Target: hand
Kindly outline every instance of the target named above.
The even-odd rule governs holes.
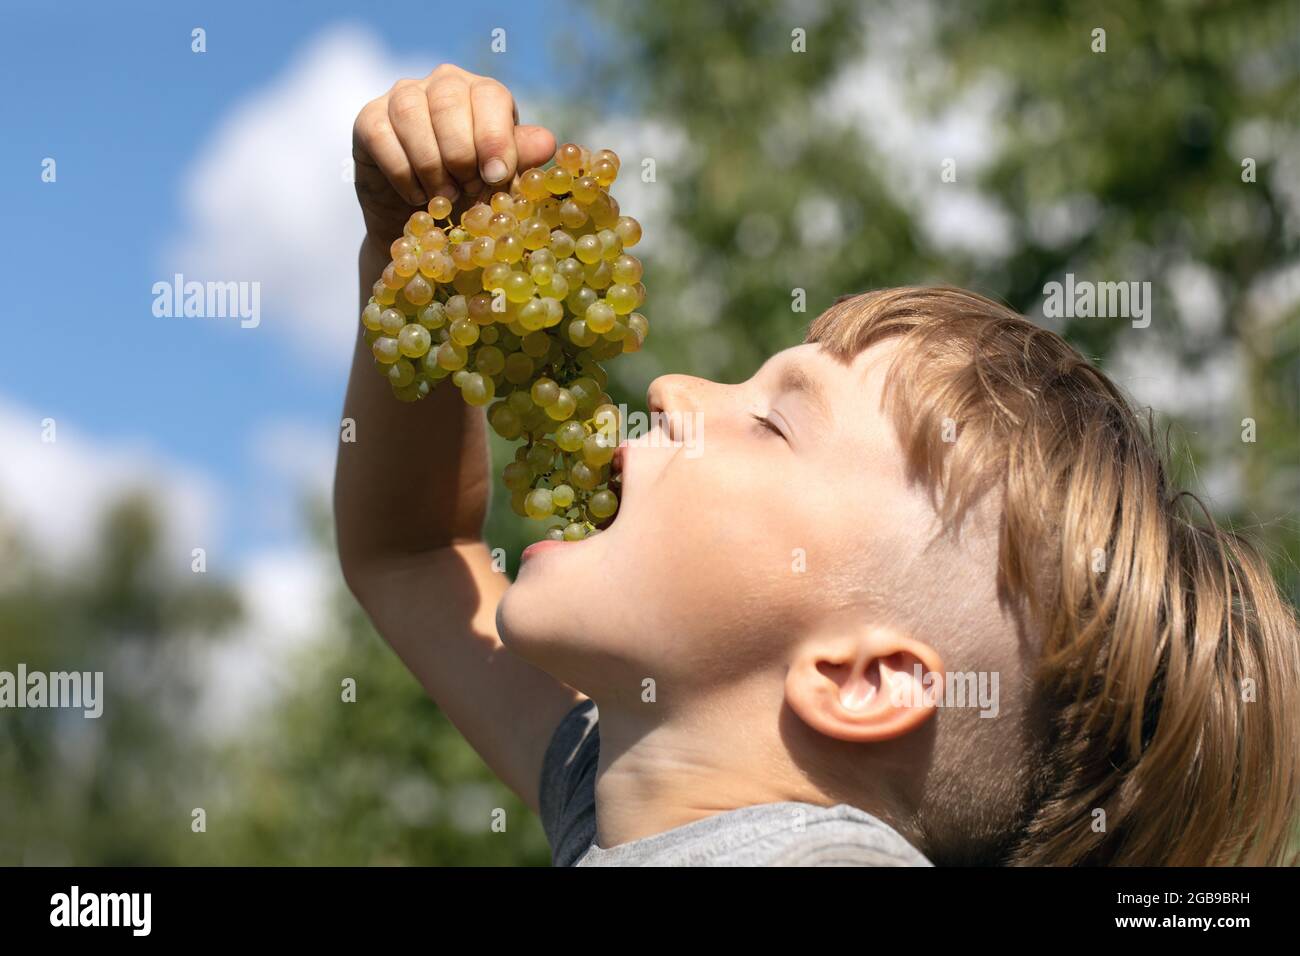
[[[359,113],[352,132],[356,190],[369,237],[384,247],[401,235],[408,216],[437,194],[464,205],[498,190],[508,190],[517,171],[540,165],[552,157],[557,143],[552,133],[541,126],[518,126],[518,110],[508,89],[499,82],[444,63],[422,80],[401,79],[385,94],[366,104]]]

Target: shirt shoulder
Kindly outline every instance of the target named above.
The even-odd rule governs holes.
[[[539,808],[542,825],[552,850],[552,861],[555,866],[571,866],[592,846],[596,836],[595,783],[599,754],[598,710],[593,700],[588,699],[577,704],[566,713],[555,729],[544,756],[539,789]]]

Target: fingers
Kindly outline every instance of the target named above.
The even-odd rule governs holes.
[[[354,141],[353,152],[355,162],[377,166],[399,195],[414,205],[419,204],[422,188],[389,119],[387,97],[382,97],[367,104],[360,113],[354,125],[353,137]]]
[[[513,98],[505,86],[494,80],[481,78],[475,80],[469,89],[473,115],[474,137],[479,176],[484,183],[493,186],[505,186],[516,171],[517,156],[514,132],[514,107]]]
[[[474,138],[473,118],[469,82],[457,73],[440,74],[435,70],[428,87],[427,96],[428,109],[444,168],[468,192],[478,174]]]
[[[542,165],[554,155],[557,146],[555,136],[544,127],[533,125],[517,126],[514,132],[518,159],[518,169],[524,170]]]
[[[455,202],[459,196],[478,197],[499,189],[507,189],[519,170],[542,165],[555,153],[556,138],[542,126],[517,126],[518,112],[509,90],[499,82],[444,64],[423,80],[401,80],[384,96],[365,105],[354,126],[354,156],[358,162],[376,166],[406,203],[423,206],[431,196],[442,195]]]
[[[408,197],[416,204],[423,204],[445,184],[445,176],[429,113],[427,99],[423,85],[413,80],[402,80],[394,86],[388,97],[388,118],[421,187],[417,194]]]

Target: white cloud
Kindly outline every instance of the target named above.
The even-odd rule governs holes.
[[[162,456],[144,443],[108,443],[90,438],[55,419],[52,443],[43,441],[44,414],[0,400],[0,518],[0,522],[14,527],[35,547],[37,560],[66,571],[91,554],[105,508],[129,492],[145,490],[161,516],[163,559],[168,565],[188,572],[192,547],[206,547],[212,560],[220,498],[217,487],[207,476]]]
[[[883,165],[882,179],[896,189],[900,197],[918,211],[921,230],[934,248],[966,253],[987,260],[1006,256],[1014,246],[1012,218],[991,198],[968,186],[998,153],[1003,130],[1000,118],[1005,95],[1004,82],[994,73],[987,74],[956,97],[949,97],[945,108],[933,113],[921,107],[926,97],[957,88],[949,67],[936,57],[932,38],[934,13],[927,3],[902,5],[887,17],[872,13],[862,55],[844,68],[809,112],[850,121],[876,150]],[[942,182],[941,165],[950,159],[955,165],[956,181]]]
[[[190,280],[261,281],[263,325],[293,338],[295,349],[344,365],[355,337],[356,257],[363,227],[352,184],[344,173],[351,168],[351,123],[364,103],[387,90],[399,76],[424,75],[432,61],[401,62],[370,33],[355,27],[335,27],[312,39],[271,85],[238,104],[219,123],[185,175],[182,203],[186,213],[185,233],[169,245],[162,265],[166,279],[179,270]]]
[[[294,686],[298,677],[296,657],[306,646],[324,636],[333,625],[333,593],[340,584],[340,575],[330,555],[298,547],[255,553],[243,563],[234,582],[245,616],[233,633],[207,645],[194,664],[204,680],[194,708],[195,725],[210,739],[230,738],[247,729],[281,693]]]

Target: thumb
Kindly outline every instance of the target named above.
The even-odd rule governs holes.
[[[515,135],[519,172],[542,165],[553,156],[557,145],[555,136],[544,127],[532,125],[520,125],[515,128]]]

